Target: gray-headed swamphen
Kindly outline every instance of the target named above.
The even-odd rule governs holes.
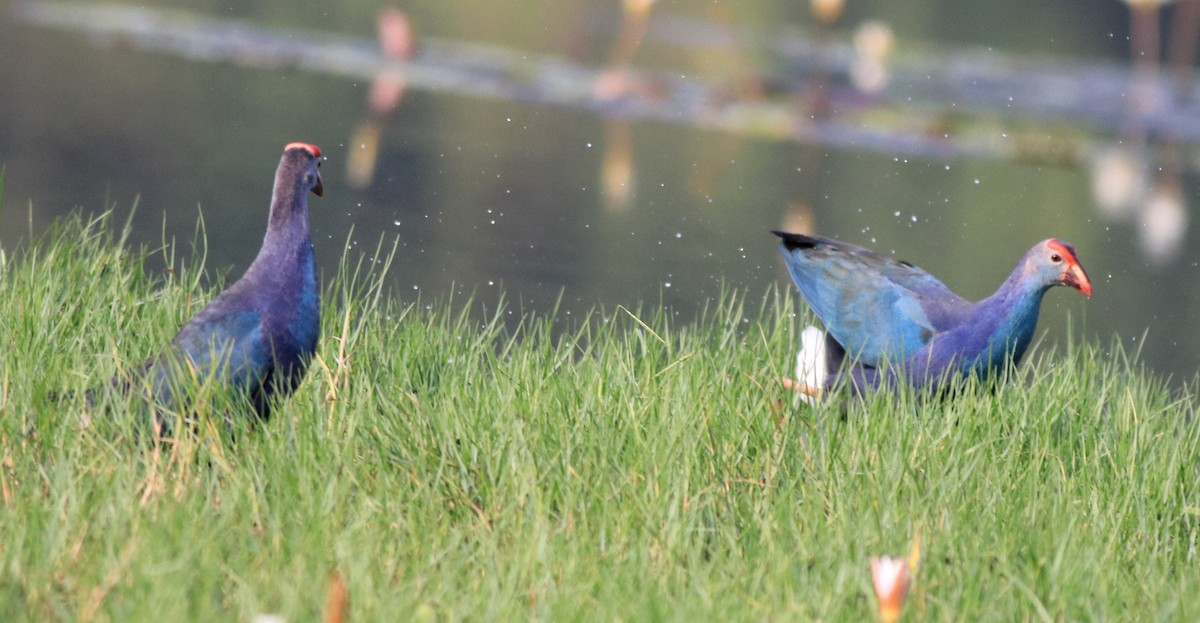
[[[858,246],[819,237],[776,231],[788,270],[806,302],[825,325],[825,333],[811,326],[804,331],[796,370],[801,390],[810,398],[843,380],[858,391],[903,383],[936,391],[946,380],[975,373],[984,378],[1010,361],[1018,363],[1032,340],[1043,296],[1051,286],[1067,285],[1090,297],[1093,288],[1072,246],[1057,239],[1042,241],[1027,252],[995,293],[975,303],[961,298],[931,274],[909,263],[890,258]]]
[[[273,400],[290,395],[301,382],[318,343],[320,325],[319,289],[309,227],[307,194],[324,195],[319,168],[322,151],[314,145],[293,143],[286,145],[276,173],[266,233],[257,256],[242,277],[218,295],[182,328],[166,351],[151,358],[133,378],[114,378],[116,386],[147,389],[147,399],[159,408],[189,411],[188,398],[177,393],[202,382],[211,382],[244,396],[255,413],[265,420],[269,415]],[[171,434],[172,421],[157,417],[164,434]]]

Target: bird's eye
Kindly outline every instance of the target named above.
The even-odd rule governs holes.
[[[307,183],[311,183],[313,182],[313,178],[312,174],[306,174],[305,177],[305,182]]]
[[[1062,261],[1062,257],[1060,254],[1056,253],[1052,253],[1050,257],[1050,260],[1054,263],[1058,263]]]

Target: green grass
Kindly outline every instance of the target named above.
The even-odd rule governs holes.
[[[922,555],[904,620],[989,621],[1200,620],[1200,434],[1193,420],[1197,386],[1171,389],[1115,347],[1081,344],[1037,351],[1022,369],[1025,380],[932,403],[909,395],[846,399],[814,412],[783,389],[778,379],[792,366],[799,327],[792,293],[726,294],[696,322],[680,323],[655,308],[603,310],[563,334],[550,317],[526,317],[514,330],[499,311],[483,317],[467,302],[419,303],[385,295],[380,265],[348,260],[326,270],[324,338],[306,382],[269,423],[232,440],[208,427],[172,446],[148,449],[132,438],[120,395],[102,396],[115,412],[82,428],[83,392],[160,348],[215,291],[198,255],[129,250],[112,222],[65,220],[48,234],[0,256],[0,621],[250,621],[259,613],[280,613],[293,622],[319,620],[334,569],[345,579],[353,621],[744,621],[870,621],[875,604],[867,569],[871,554],[905,555],[919,532]],[[161,254],[171,271],[150,275]],[[219,395],[201,414],[224,410]]]

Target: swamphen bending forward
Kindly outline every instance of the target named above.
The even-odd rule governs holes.
[[[144,383],[156,406],[187,410],[186,397],[175,394],[199,381],[214,382],[246,397],[256,414],[266,420],[274,397],[290,395],[301,382],[318,341],[320,325],[319,292],[309,226],[307,194],[324,195],[319,169],[321,150],[313,144],[292,143],[286,146],[276,173],[267,230],[258,255],[241,278],[217,296],[182,328],[167,351],[149,360],[143,369]],[[160,420],[164,434],[170,434],[171,422]],[[138,387],[137,383],[114,379],[115,384]]]
[[[935,391],[947,380],[974,373],[983,378],[1009,361],[1019,362],[1033,337],[1043,296],[1051,286],[1068,285],[1091,297],[1092,286],[1072,246],[1057,239],[1042,241],[1027,252],[994,295],[972,303],[951,292],[941,281],[920,268],[850,244],[824,238],[776,231],[782,240],[781,251],[789,271],[802,296],[827,328],[824,336],[815,326],[804,329],[796,373],[802,390],[810,399],[843,379],[857,391],[902,383]]]

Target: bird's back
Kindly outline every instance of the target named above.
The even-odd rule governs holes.
[[[782,238],[782,251],[790,273],[803,296],[837,342],[843,346],[848,356],[867,365],[878,365],[886,360],[899,361],[919,350],[937,334],[960,324],[969,314],[972,304],[953,293],[939,280],[920,268],[854,245],[818,237],[780,232],[774,232]]]

